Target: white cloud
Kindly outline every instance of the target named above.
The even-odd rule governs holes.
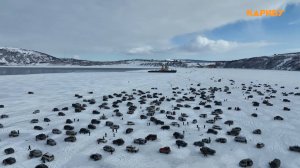
[[[140,47],[129,49],[127,53],[130,54],[138,55],[147,54],[151,54],[153,52],[153,48],[150,46],[142,46],[144,47]]]
[[[182,48],[183,49],[190,52],[199,52],[206,51],[221,52],[230,50],[237,47],[238,45],[238,43],[224,40],[212,40],[202,36],[197,36],[196,38],[189,43],[184,45]]]
[[[206,37],[199,35],[201,36],[196,36],[193,40],[188,43],[178,47],[180,49],[179,50],[190,53],[200,53],[204,52],[213,53],[221,53],[230,51],[235,50],[251,49],[264,47],[266,46],[273,45],[276,43],[265,42],[267,41],[249,42],[244,42],[228,41],[221,39],[215,40],[209,39]]]
[[[147,46],[129,49],[127,53],[130,54],[142,55],[143,54],[150,54],[173,53],[205,53],[222,53],[234,50],[248,49],[252,49],[259,48],[271,45],[273,45],[276,43],[265,42],[267,41],[249,42],[241,42],[222,40],[224,39],[213,40],[203,36],[199,35],[194,37],[195,38],[188,42],[184,44],[177,46],[170,46],[166,48],[154,48],[150,46]]]

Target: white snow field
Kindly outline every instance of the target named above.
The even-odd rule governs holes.
[[[289,146],[300,145],[300,97],[289,92],[300,93],[300,73],[287,71],[248,70],[232,69],[176,69],[179,71],[173,74],[151,73],[144,71],[94,73],[68,73],[0,76],[0,105],[5,105],[0,110],[1,115],[5,114],[9,116],[0,120],[3,126],[0,130],[0,161],[9,157],[13,157],[17,160],[15,164],[0,167],[31,168],[42,163],[40,158],[28,158],[28,145],[33,149],[39,149],[44,153],[48,152],[55,155],[54,161],[44,163],[51,168],[114,168],[118,167],[127,168],[230,168],[239,167],[240,160],[247,158],[253,159],[253,168],[267,168],[271,160],[277,158],[281,160],[281,168],[300,168],[300,153],[289,151]],[[131,100],[138,109],[132,114],[127,114],[128,108],[125,101],[119,104],[119,110],[123,113],[123,117],[112,116],[114,108],[111,107],[111,102],[120,99],[115,97],[108,100],[108,105],[111,109],[99,109],[99,105],[103,103],[102,96],[125,91],[129,94],[133,93],[133,89],[160,93],[164,96],[174,97],[172,87],[178,87],[182,93],[175,98],[182,98],[183,94],[187,93],[186,97],[195,96],[188,88],[193,87],[197,90],[201,88],[218,87],[224,89],[224,86],[229,86],[231,94],[222,91],[217,91],[211,104],[213,108],[205,108],[199,105],[202,100],[198,94],[194,101],[185,101],[181,104],[189,104],[192,108],[181,108],[176,111],[176,120],[167,119],[166,115],[156,111],[154,116],[168,125],[172,122],[177,121],[182,126],[178,127],[171,126],[170,130],[162,130],[160,125],[155,125],[152,121],[150,126],[146,126],[150,119],[141,120],[139,115],[147,113],[145,109],[154,98],[149,98],[146,104],[138,104],[139,96],[134,94],[136,100]],[[91,130],[91,135],[76,134],[77,142],[64,142],[65,134],[64,126],[66,119],[81,119],[71,124],[77,132],[81,128],[86,128],[93,118],[98,119],[104,113],[109,119],[102,120],[95,130]],[[216,121],[215,125],[221,126],[223,130],[219,130],[217,135],[206,133],[207,129],[213,126],[205,121],[214,117],[210,113],[217,108],[223,109],[222,119]],[[204,157],[200,152],[200,147],[194,146],[194,142],[210,137],[213,142],[204,145],[216,150],[215,155]],[[234,137],[225,133],[234,127],[241,127],[241,135],[247,138],[248,144],[234,142]],[[87,109],[79,113],[75,113],[71,103],[84,103],[82,99],[92,99],[96,99],[96,104],[91,105],[87,103]],[[181,132],[185,131],[184,141],[188,143],[187,147],[178,148],[175,143],[176,139],[172,136],[175,131]],[[149,141],[144,145],[133,144],[133,139],[145,137],[149,134],[157,134],[158,139],[154,141]],[[46,145],[46,140],[36,141],[35,136],[43,132],[58,143],[54,146]],[[168,111],[174,111],[171,106],[176,106],[177,101],[163,101],[159,108]],[[106,120],[119,124],[120,128],[114,137],[111,129],[105,126]],[[129,153],[125,150],[127,145],[136,145],[139,149],[139,153]],[[56,107],[58,108],[69,107],[69,111],[63,111],[66,116],[58,116],[57,112],[51,110]],[[186,113],[189,124],[182,125],[181,121],[177,120],[181,113]],[[125,144],[121,146],[112,145],[112,140],[123,137]],[[246,90],[242,90],[242,82],[247,87],[262,84],[261,87],[253,87],[249,94],[245,94]],[[268,106],[262,103],[265,97],[272,95],[277,96],[269,100],[274,106]],[[103,158],[98,161],[94,161],[89,158],[92,153],[100,153]],[[103,137],[106,132],[108,136],[106,144],[97,144],[96,139]],[[112,154],[108,153],[103,150],[104,145],[112,146],[117,150]],[[159,148],[168,146],[172,149],[170,154],[159,153]],[[11,130],[19,130],[21,134],[17,137],[8,137]],[[13,154],[6,155],[3,150],[9,147],[16,149]],[[269,84],[277,93],[267,92],[263,84]],[[227,143],[223,144],[214,141],[221,136],[227,139]],[[53,127],[61,130],[63,134],[52,134]],[[262,129],[262,135],[256,135],[251,132],[256,129]],[[256,148],[257,142],[263,142],[266,146],[260,149]],[[234,120],[234,125],[230,126],[223,124],[227,120]],[[130,127],[135,130],[130,134],[124,134],[125,130]],[[279,122],[272,118],[278,115],[285,119]],[[222,101],[222,106],[214,106],[214,100]],[[228,107],[240,107],[241,111],[228,110]],[[256,110],[252,105],[253,100],[260,103]],[[42,126],[44,130],[33,130],[34,125]],[[260,96],[254,92],[255,88],[266,95]],[[29,122],[33,119],[39,119],[39,123],[33,124]],[[127,121],[132,121],[136,124],[132,126],[126,125]],[[49,123],[42,121],[46,117],[52,119]],[[251,117],[251,113],[258,113],[258,118]],[[92,110],[98,110],[101,114],[92,114]],[[207,114],[207,118],[200,118],[199,114]],[[81,99],[74,97],[75,94],[83,95]],[[291,111],[284,111],[282,107],[289,107]],[[198,123],[192,125],[192,119],[197,119]],[[39,109],[40,113],[33,115],[33,111]],[[201,110],[192,110],[196,106],[200,106]],[[254,96],[253,98],[245,99],[250,94]],[[282,99],[289,99],[291,102],[283,102]],[[283,96],[281,92],[286,92],[289,96]],[[200,132],[195,126],[200,125]],[[236,81],[232,86],[230,80]],[[28,90],[35,94],[27,94]],[[94,94],[88,94],[91,90]],[[222,78],[221,82],[216,81]]]

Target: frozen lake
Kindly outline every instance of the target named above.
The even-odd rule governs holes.
[[[183,69],[177,68],[178,72],[173,74],[148,73],[144,70],[135,71],[99,73],[95,72],[79,73],[62,73],[19,75],[0,75],[0,105],[6,106],[0,109],[0,115],[7,115],[9,118],[1,118],[0,123],[4,126],[0,130],[0,161],[9,157],[14,157],[16,161],[12,168],[34,167],[41,163],[41,158],[28,159],[28,148],[30,144],[32,149],[39,149],[44,153],[48,152],[55,155],[54,161],[45,163],[52,168],[95,168],[99,167],[110,168],[137,168],[141,167],[150,168],[156,167],[171,168],[196,168],[200,167],[219,168],[239,168],[238,164],[241,159],[250,158],[254,161],[253,168],[269,168],[268,162],[276,158],[281,159],[281,167],[292,168],[300,168],[299,153],[288,151],[289,146],[300,145],[300,137],[299,133],[300,123],[300,97],[292,93],[300,93],[300,83],[299,72],[258,70],[222,69]],[[170,126],[170,130],[162,130],[161,126],[153,123],[148,119],[141,120],[139,115],[147,115],[147,109],[156,98],[147,98],[146,104],[139,104],[140,97],[147,94],[139,95],[134,93],[133,89],[141,90],[150,94],[159,93],[168,98],[175,98],[175,100],[162,102],[154,116]],[[67,119],[81,119],[71,124],[76,132],[88,126],[92,119],[98,119],[104,114],[108,120],[101,120],[101,124],[96,124],[96,129],[92,130],[90,136],[77,133],[77,141],[73,143],[63,141],[67,136],[64,128]],[[134,96],[135,100],[130,100],[137,108],[133,114],[128,114],[128,101],[122,101],[117,108],[112,107],[113,102],[120,100],[126,95],[118,97],[113,94],[124,92]],[[202,140],[204,138],[211,138],[212,142],[204,145],[217,151],[213,156],[204,157],[200,152],[200,147],[194,146],[194,142]],[[176,111],[174,120],[169,119],[159,110],[172,111],[179,104],[177,100],[185,97],[194,97],[196,101],[182,101],[182,105],[191,105],[190,109],[183,107]],[[204,93],[209,96],[211,87],[222,88],[215,92],[212,101],[207,103],[213,107],[206,108],[199,103],[205,101],[201,96],[193,93],[189,88],[195,88],[197,93]],[[234,142],[234,137],[226,134],[234,127],[241,127],[241,135],[247,138],[248,144]],[[189,145],[180,148],[176,147],[176,139],[172,136],[175,131],[181,133],[185,131],[184,141]],[[157,140],[148,142],[143,145],[134,144],[134,139],[145,137],[149,134],[157,134]],[[46,145],[46,140],[36,141],[35,136],[41,133],[45,134],[58,143],[54,146]],[[206,121],[214,117],[211,112],[217,109],[222,109],[221,120],[217,120],[214,124],[209,124]],[[74,112],[73,103],[87,104],[86,109],[79,113]],[[119,130],[115,133],[105,125],[106,121],[110,121],[120,126]],[[139,153],[127,153],[126,148],[129,144],[139,147]],[[217,134],[207,134],[207,130],[214,125],[222,127]],[[168,155],[159,153],[159,148],[169,146],[172,152]],[[102,154],[102,159],[98,161],[93,161],[88,157],[94,153]],[[66,116],[59,116],[57,112],[52,112],[53,108],[61,109],[68,106],[68,111],[62,111]],[[125,140],[124,145],[118,146],[111,142],[119,137]],[[111,154],[103,150],[104,145],[109,145],[115,148],[115,152]],[[186,121],[190,123],[184,125],[178,118],[182,113],[187,114]],[[107,133],[107,144],[97,144],[97,139],[103,137]],[[17,137],[9,137],[9,133],[13,130],[19,130],[21,134]],[[14,148],[15,153],[6,156],[3,151],[10,147]],[[227,138],[227,143],[223,144],[216,142],[216,138]],[[61,130],[63,134],[53,134],[51,130],[55,128]],[[104,95],[111,95],[115,97],[106,101],[102,100]],[[282,116],[284,121],[274,121],[273,116]],[[265,147],[261,149],[256,148],[256,144],[260,142],[264,143]],[[228,120],[234,121],[234,126],[229,126],[223,123]],[[131,134],[126,134],[125,130],[129,127],[135,129]],[[262,134],[258,135],[251,133],[256,129],[261,129]],[[119,117],[115,115],[115,109],[119,109],[123,116]],[[111,109],[98,108],[105,102]],[[252,104],[253,100],[259,102],[260,106],[255,108]],[[90,104],[84,100],[95,99],[96,104]],[[268,106],[262,103],[266,99],[274,105]],[[240,111],[231,110],[227,107],[241,107]],[[222,106],[216,106],[213,101],[222,101]],[[170,124],[177,121],[181,127],[175,127]],[[224,92],[225,86],[229,87],[231,94]],[[36,130],[33,126],[41,126],[44,130]],[[38,119],[38,123],[32,124],[31,119]],[[136,125],[127,125],[127,121],[132,121]],[[101,114],[93,114],[93,110],[98,110]],[[207,118],[201,118],[200,114],[207,114]],[[52,122],[44,122],[44,118],[49,118]],[[82,98],[73,97],[76,94],[81,94]],[[32,114],[37,108],[41,113]],[[291,111],[284,111],[283,107],[288,107]],[[259,117],[253,118],[252,113],[256,113]],[[193,119],[197,119],[197,124],[192,124]],[[192,109],[197,106],[202,107],[198,110]],[[27,94],[28,90],[35,94]],[[246,98],[251,94],[254,98]],[[289,98],[290,102],[282,101]],[[271,93],[274,88],[277,93]],[[264,94],[259,96],[258,91]],[[201,126],[199,131],[196,125]],[[151,122],[150,127],[146,124]],[[172,89],[178,87],[176,91]],[[88,93],[93,90],[93,94]]]
[[[13,75],[30,74],[34,74],[53,73],[72,73],[77,72],[75,73],[82,72],[123,72],[130,71],[141,70],[152,69],[150,68],[108,68],[90,67],[0,67],[0,75]]]

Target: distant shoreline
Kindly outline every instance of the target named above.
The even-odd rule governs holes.
[[[157,69],[155,68],[121,68],[97,67],[50,67],[39,67],[29,66],[31,67],[23,66],[0,66],[0,75],[19,75],[34,74],[53,73],[70,73],[77,72],[75,73],[82,72],[120,72],[133,71],[142,70]]]

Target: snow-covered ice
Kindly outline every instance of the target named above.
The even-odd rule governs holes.
[[[176,74],[155,74],[144,71],[89,73],[70,73],[0,76],[0,103],[6,106],[0,109],[0,114],[8,114],[9,118],[0,119],[0,123],[5,127],[0,130],[0,161],[10,156],[15,157],[18,162],[8,167],[25,168],[34,167],[42,162],[38,159],[28,159],[28,144],[33,149],[39,149],[45,152],[49,152],[55,155],[55,160],[46,164],[52,168],[68,168],[72,167],[85,168],[99,167],[108,168],[120,167],[135,168],[143,167],[148,168],[158,167],[163,168],[197,168],[201,167],[216,168],[232,168],[237,167],[240,159],[251,158],[254,163],[253,167],[263,168],[268,166],[268,162],[279,157],[284,168],[300,168],[300,153],[288,151],[289,146],[300,145],[300,96],[289,95],[288,97],[282,97],[282,92],[300,92],[295,88],[300,86],[300,72],[256,70],[219,69],[179,69]],[[210,109],[201,107],[200,111],[196,111],[191,108],[182,108],[178,113],[188,113],[188,122],[196,118],[201,128],[199,132],[194,124],[185,125],[179,128],[173,127],[169,130],[162,130],[157,125],[146,126],[147,121],[138,119],[143,110],[149,104],[143,105],[141,110],[136,100],[133,101],[138,107],[133,115],[126,114],[127,110],[126,103],[122,103],[119,109],[124,115],[124,120],[118,117],[111,117],[113,109],[105,110],[99,109],[98,105],[102,103],[102,96],[125,91],[132,94],[132,89],[162,93],[166,96],[172,96],[172,87],[178,87],[186,90],[191,87],[198,88],[197,83],[201,83],[201,88],[214,86],[224,88],[225,85],[230,87],[231,95],[224,92],[216,92],[215,99],[223,102],[222,106],[214,106]],[[104,126],[105,122],[101,121],[96,130],[91,130],[91,135],[77,134],[77,141],[73,143],[64,142],[65,134],[55,135],[50,132],[54,127],[63,130],[66,119],[80,118],[80,121],[72,124],[77,132],[81,127],[87,127],[91,119],[100,117],[91,113],[96,109],[108,116],[110,121],[120,125],[120,129],[114,138],[111,130]],[[241,88],[242,83],[249,87],[252,80],[253,84],[269,84],[277,91],[276,98],[270,100],[273,106],[267,106],[261,103],[264,97],[253,93],[254,99],[245,99],[247,94],[243,95]],[[212,110],[218,108],[224,109],[223,119],[215,123],[223,128],[217,135],[205,134],[210,125],[204,122],[208,119],[199,118],[199,114],[207,113],[209,117]],[[132,144],[134,138],[143,138],[152,132],[158,135],[158,140],[139,146],[139,152],[132,154],[125,151],[126,146]],[[216,155],[205,157],[200,153],[199,147],[194,146],[193,142],[209,137],[212,139],[212,143],[206,145],[216,150]],[[76,114],[70,104],[77,102],[82,103],[82,99],[74,97],[76,93],[82,95],[86,99],[95,98],[96,104],[88,106],[86,110]],[[226,135],[226,131],[235,126],[243,128],[241,134],[248,139],[248,144],[234,143],[234,137]],[[116,152],[112,155],[102,150],[104,144],[97,144],[96,139],[104,136],[104,132],[108,133],[108,144],[116,148]],[[185,136],[184,141],[188,142],[188,147],[178,149],[172,134],[176,131],[181,132],[185,129]],[[35,141],[35,136],[40,133],[44,133],[57,141],[57,146],[47,146],[44,141]],[[135,122],[133,134],[124,134],[127,120]],[[55,107],[60,109],[66,106],[70,107],[65,116],[59,116],[51,110]],[[175,101],[168,102],[164,101],[160,107],[165,110],[172,110],[171,105],[177,106]],[[170,146],[172,151],[169,155],[158,153],[159,147]],[[123,138],[126,143],[121,146],[116,146],[111,143],[112,139]],[[103,158],[99,161],[90,161],[89,156],[94,153],[100,153]],[[21,136],[13,138],[7,137],[11,130],[19,130]],[[155,116],[169,124],[174,120],[167,120],[164,114],[157,112]],[[218,137],[227,137],[227,144],[220,144],[213,140]],[[5,155],[3,149],[13,147],[16,153],[9,155]],[[265,142],[265,147],[259,150],[255,147],[257,142]],[[252,131],[258,128],[262,130],[262,135],[253,135]],[[257,111],[252,105],[252,101],[259,101],[260,105]],[[234,125],[230,127],[223,123],[227,120],[234,120]],[[200,101],[198,96],[195,102],[186,102],[192,106],[197,106]],[[284,120],[279,122],[272,119],[277,115],[283,116]],[[227,107],[237,107],[241,107],[242,111],[227,110]],[[31,125],[30,120],[35,118],[39,119],[39,123]],[[44,130],[33,130],[34,125],[42,126]],[[42,122],[45,117],[51,118],[51,123]],[[288,103],[282,102],[282,98],[287,98],[292,101]],[[282,111],[284,106],[289,107],[292,111]],[[250,117],[253,112],[258,114],[257,118]],[[37,114],[31,113],[38,108],[41,112]],[[230,85],[230,79],[235,81],[235,85]],[[263,92],[265,87],[257,88]],[[32,90],[33,95],[26,94]],[[92,90],[95,94],[87,94]],[[202,129],[205,123],[207,129]],[[154,86],[158,90],[151,90]],[[221,82],[215,81],[222,78]],[[270,95],[266,91],[265,96]]]

